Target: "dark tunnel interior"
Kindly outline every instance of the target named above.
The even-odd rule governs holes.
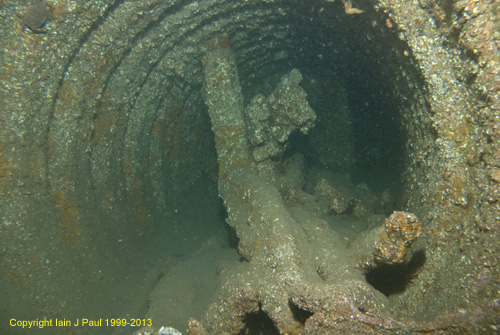
[[[378,5],[365,0],[354,1],[364,15],[347,15],[347,1],[199,1],[150,2],[109,1],[99,10],[56,1],[53,18],[44,23],[47,33],[34,33],[28,26],[16,43],[31,43],[29,48],[43,51],[23,57],[33,82],[15,97],[34,95],[32,101],[8,105],[34,113],[15,124],[21,134],[26,178],[36,190],[23,193],[33,203],[25,216],[32,226],[4,234],[6,241],[21,241],[13,247],[4,242],[11,286],[32,291],[22,298],[37,296],[37,307],[26,308],[15,305],[20,293],[4,290],[9,310],[21,310],[25,316],[45,303],[54,315],[78,316],[87,311],[95,318],[118,312],[132,316],[152,315],[165,318],[173,328],[184,329],[188,317],[202,318],[224,276],[252,263],[251,256],[272,248],[264,239],[248,245],[241,242],[259,219],[247,214],[243,232],[234,226],[224,188],[220,142],[209,102],[210,95],[229,96],[229,92],[208,92],[207,56],[211,49],[229,50],[234,58],[233,79],[240,85],[243,110],[258,93],[269,98],[292,69],[298,69],[302,77],[300,84],[315,115],[314,126],[307,131],[293,130],[282,144],[283,151],[254,165],[269,161],[276,167],[268,184],[276,187],[281,205],[303,222],[304,235],[313,241],[310,218],[299,211],[310,210],[322,223],[318,227],[337,236],[330,252],[338,254],[339,266],[360,262],[356,249],[368,248],[359,244],[384,225],[385,219],[395,211],[414,211],[421,221],[425,238],[399,264],[385,264],[363,271],[358,265],[348,269],[395,306],[402,306],[403,296],[413,289],[415,315],[428,321],[446,309],[446,296],[434,310],[422,311],[418,289],[429,266],[434,266],[440,229],[459,235],[462,221],[449,219],[441,212],[424,211],[432,205],[450,206],[455,214],[462,210],[473,216],[471,184],[452,179],[463,174],[444,169],[450,149],[456,144],[467,159],[457,166],[476,171],[471,167],[486,156],[470,154],[465,137],[475,133],[467,128],[475,123],[468,119],[460,128],[439,133],[432,122],[440,119],[430,112],[432,100],[417,54],[411,49],[401,27]],[[284,333],[273,314],[260,299],[250,312],[245,311],[239,334]],[[314,282],[332,286],[345,277],[335,272],[337,264],[320,261],[326,252],[312,261]],[[288,298],[287,305],[301,330],[315,313]],[[239,186],[233,195],[254,210],[258,201],[250,197],[250,187]],[[297,181],[284,178],[294,165],[300,166]],[[462,253],[471,239],[462,238],[455,249]],[[453,144],[446,146],[436,138],[447,135]],[[69,17],[85,17],[78,27]],[[128,329],[115,329],[113,334],[127,334]],[[5,231],[15,226],[4,220]],[[85,10],[92,10],[93,18],[87,18]],[[456,110],[449,108],[442,120]],[[44,143],[31,144],[32,137]],[[94,296],[85,293],[96,287]],[[220,76],[220,83],[230,79]]]

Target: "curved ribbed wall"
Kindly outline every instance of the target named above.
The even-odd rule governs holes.
[[[485,182],[480,155],[487,141],[481,136],[484,115],[474,109],[475,100],[462,89],[450,89],[455,83],[435,73],[439,67],[430,55],[442,55],[444,69],[464,67],[451,49],[441,53],[425,48],[439,39],[422,39],[434,29],[430,21],[411,22],[422,12],[406,16],[398,5],[360,1],[355,5],[367,11],[360,15],[346,15],[341,1],[111,1],[83,2],[60,0],[53,3],[54,16],[44,27],[48,32],[36,35],[29,29],[19,29],[21,19],[14,15],[28,9],[11,1],[4,1],[2,31],[5,39],[3,82],[2,143],[2,217],[1,234],[5,288],[0,290],[8,302],[3,312],[31,318],[38,309],[50,316],[80,318],[88,306],[97,306],[89,317],[105,317],[118,303],[110,298],[122,293],[127,306],[138,300],[135,318],[145,314],[146,297],[154,283],[175,263],[199,249],[201,242],[182,242],[191,232],[197,239],[223,231],[222,244],[233,245],[225,230],[223,212],[217,193],[217,157],[209,118],[202,93],[205,45],[216,42],[234,52],[246,104],[256,93],[270,94],[282,75],[297,67],[301,72],[309,103],[318,115],[317,125],[307,137],[292,138],[286,156],[301,151],[310,164],[350,173],[354,181],[379,191],[390,188],[397,198],[389,210],[408,209],[420,216],[427,245],[440,246],[440,230],[447,231],[446,241],[476,229],[474,218],[480,211]],[[410,312],[423,319],[447,310],[440,307],[426,315],[417,304],[426,298],[417,290],[438,280],[430,274],[405,296],[416,301]],[[430,252],[427,262],[438,269],[455,256]],[[97,286],[96,295],[113,288],[105,299],[89,298],[87,292]],[[189,209],[201,212],[198,222],[187,220]],[[129,275],[130,286],[116,287],[112,284]],[[144,280],[146,284],[134,294],[123,293]],[[455,308],[463,305],[458,297],[450,304]],[[154,267],[168,258],[162,271]],[[465,278],[465,270],[457,271],[456,277]],[[468,242],[457,242],[466,251]],[[454,226],[458,217],[462,226]],[[473,285],[464,278],[464,286]],[[33,300],[34,308],[26,307]]]

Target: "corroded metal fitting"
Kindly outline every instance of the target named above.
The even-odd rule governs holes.
[[[386,264],[398,264],[402,262],[410,249],[413,242],[419,237],[421,230],[421,224],[415,214],[405,212],[396,211],[385,220],[384,230],[380,234],[374,244],[372,251],[365,261],[361,263],[360,267],[366,270]]]

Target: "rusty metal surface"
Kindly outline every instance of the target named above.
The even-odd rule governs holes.
[[[293,65],[302,64],[303,85],[320,120],[329,114],[321,111],[321,98],[341,87],[342,95],[353,94],[354,78],[379,83],[378,89],[356,92],[358,99],[388,100],[386,115],[392,112],[404,135],[392,126],[394,141],[403,141],[403,195],[397,199],[398,209],[415,213],[423,225],[413,249],[425,249],[426,263],[404,292],[390,298],[385,315],[374,316],[347,307],[334,318],[329,308],[320,308],[343,294],[321,298],[324,292],[311,286],[311,293],[289,295],[296,306],[313,314],[309,321],[300,322],[294,332],[313,333],[322,327],[365,331],[369,333],[412,332],[487,332],[499,329],[500,138],[500,15],[497,0],[447,1],[432,0],[318,1],[95,1],[58,0],[46,3],[52,14],[44,13],[39,21],[28,23],[30,3],[5,0],[0,1],[2,59],[0,125],[0,245],[6,301],[5,311],[22,311],[28,303],[49,316],[77,315],[81,311],[74,301],[85,301],[85,294],[73,288],[75,284],[102,281],[102,268],[108,266],[117,253],[132,258],[141,247],[137,237],[146,234],[147,226],[171,217],[176,197],[202,178],[217,180],[217,157],[211,127],[202,92],[204,45],[215,37],[226,36],[219,45],[233,48],[245,101],[262,92],[266,97]],[[369,167],[388,147],[356,157],[353,149],[335,151],[332,157],[348,156],[341,166],[352,166],[362,159]],[[288,207],[304,202],[291,186],[280,191]],[[334,165],[327,156],[328,148],[320,149],[321,161]],[[256,305],[241,303],[242,312],[250,313]],[[22,28],[26,25],[43,29],[44,33]],[[321,145],[321,132],[313,140],[314,145]],[[285,171],[290,160],[276,165]],[[319,271],[324,277],[328,269],[325,264]],[[347,9],[361,12],[346,16]],[[242,246],[253,252],[256,246]],[[249,290],[250,300],[257,289]]]

